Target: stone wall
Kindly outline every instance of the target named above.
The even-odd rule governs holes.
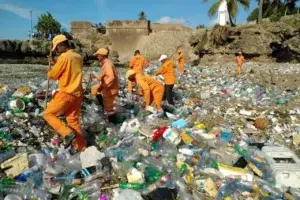
[[[166,24],[152,23],[151,26],[151,32],[153,33],[163,31],[191,31],[192,29],[186,27],[180,24]]]
[[[149,26],[150,22],[148,21],[121,21],[117,20],[115,21],[108,21],[107,24],[106,29],[106,33],[112,43],[112,49],[118,52],[120,56],[120,60],[123,60],[125,56],[132,55],[140,39],[144,36],[148,36],[150,32]]]

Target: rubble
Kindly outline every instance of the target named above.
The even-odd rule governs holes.
[[[142,100],[129,99],[126,94],[126,81],[120,75],[120,89],[115,108],[117,112],[118,125],[108,124],[97,101],[87,92],[82,107],[81,125],[89,146],[85,151],[71,155],[69,149],[64,149],[60,139],[51,128],[47,126],[42,118],[46,84],[42,78],[32,82],[1,85],[0,92],[1,105],[0,110],[0,199],[39,199],[43,200],[58,199],[89,199],[93,200],[120,199],[209,199],[294,199],[300,198],[299,184],[300,154],[300,107],[299,86],[288,90],[279,84],[261,84],[261,77],[249,72],[254,68],[252,62],[245,65],[243,76],[238,77],[232,76],[233,65],[192,67],[186,65],[186,73],[180,77],[174,89],[175,106],[163,103],[164,114],[153,113],[141,108]],[[276,73],[285,75],[289,73],[299,77],[300,69],[283,66],[278,68]],[[151,76],[157,67],[154,61],[146,71]],[[54,90],[57,84],[52,81],[49,89]],[[89,68],[86,75],[92,70],[97,73],[99,69]],[[89,89],[93,83],[83,85]],[[122,75],[124,69],[119,69]]]

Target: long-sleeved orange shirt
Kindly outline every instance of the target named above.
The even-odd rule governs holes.
[[[182,53],[180,53],[177,57],[178,63],[180,64],[184,64],[185,61]]]
[[[56,80],[60,81],[59,82],[59,90],[73,95],[79,97],[82,95],[82,78],[83,60],[81,56],[77,53],[72,50],[68,50],[67,52],[63,53],[59,56],[57,61],[53,68],[49,71],[47,75],[49,79]]]
[[[139,54],[138,54],[134,56],[133,56],[130,62],[130,68],[134,70],[137,73],[142,73],[143,71],[143,70],[148,63],[148,61],[144,58],[145,57]]]
[[[163,85],[158,81],[151,77],[139,74],[140,75],[136,75],[136,81],[138,85],[141,89],[144,96],[144,99],[146,106],[149,106],[151,102],[151,93],[154,95],[160,92],[164,93]]]
[[[241,66],[244,62],[245,60],[243,55],[240,55],[236,57],[236,60],[237,64]]]
[[[118,76],[117,71],[111,60],[107,59],[106,59],[101,62],[102,67],[102,70],[100,76],[99,75],[101,82],[101,87],[103,87],[103,88],[102,92],[103,96],[109,96],[117,94],[119,89],[118,80]]]
[[[156,75],[161,75],[163,76],[165,80],[165,84],[167,85],[171,85],[175,84],[175,70],[176,66],[175,66],[174,62],[169,59],[167,60],[166,60],[164,64],[160,67],[156,73]]]

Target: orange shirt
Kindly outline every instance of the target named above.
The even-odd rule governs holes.
[[[136,81],[138,85],[141,89],[144,96],[144,100],[146,104],[146,106],[149,106],[151,101],[151,93],[154,94],[161,92],[163,93],[163,86],[160,82],[155,79],[151,77],[139,74],[140,75],[136,75]]]
[[[148,63],[148,62],[145,58],[145,57],[139,54],[138,54],[134,56],[133,56],[130,61],[130,65],[129,65],[131,69],[133,69],[137,74],[139,73],[143,73],[143,69],[145,68]]]
[[[184,64],[185,61],[182,53],[178,54],[178,55],[177,59],[179,64]]]
[[[160,67],[156,73],[156,75],[161,75],[163,76],[165,80],[165,84],[167,85],[171,85],[175,84],[175,70],[176,66],[175,66],[174,62],[169,59],[167,60],[166,60],[164,64]]]
[[[243,64],[245,60],[244,61],[244,56],[242,55],[240,55],[236,57],[236,61],[238,65],[242,65]]]
[[[118,76],[117,71],[111,60],[107,59],[106,59],[101,62],[102,68],[101,74],[100,75],[101,85],[103,88],[102,92],[103,96],[109,96],[117,94],[119,89],[118,80]]]
[[[133,56],[130,62],[130,68],[134,70],[137,73],[141,73],[143,72],[143,68],[148,64],[147,60],[144,58],[145,57],[139,54],[138,54],[134,56]]]
[[[56,80],[60,81],[59,82],[59,90],[73,95],[79,97],[82,95],[82,79],[83,61],[82,57],[77,53],[72,50],[68,50],[67,52],[63,53],[59,56],[57,61],[53,68],[49,71],[47,75],[49,79]]]

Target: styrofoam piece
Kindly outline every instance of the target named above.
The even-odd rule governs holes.
[[[201,88],[200,97],[202,99],[208,99],[210,96],[210,88],[208,87],[203,87]]]
[[[270,166],[271,173],[275,180],[277,188],[283,191],[285,187],[298,188],[300,188],[300,160],[295,153],[288,148],[284,147],[268,146],[262,147],[262,151],[266,160]]]
[[[105,158],[105,154],[99,151],[98,150],[95,146],[92,146],[86,149],[84,150],[86,151],[81,152],[80,156],[80,160],[81,162],[82,168],[87,168],[93,166],[97,166],[99,160],[101,160],[104,156]]]

